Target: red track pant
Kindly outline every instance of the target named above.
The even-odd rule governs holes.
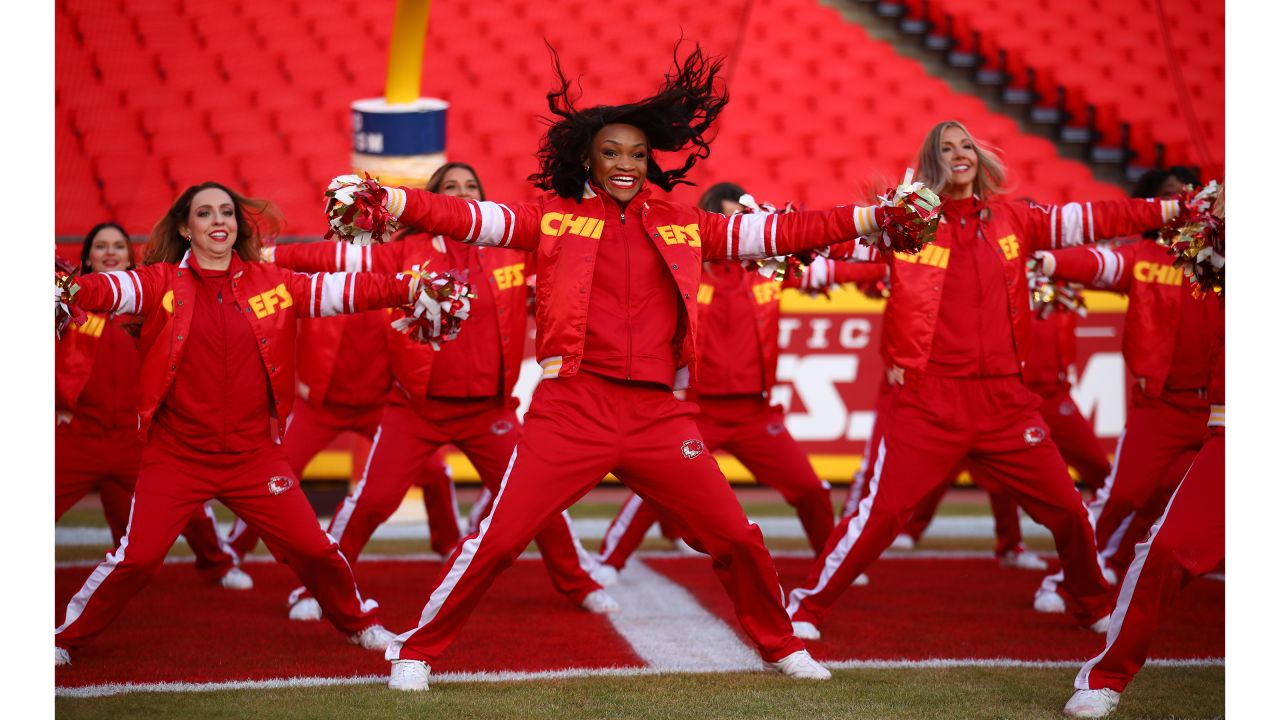
[[[1100,489],[1112,469],[1106,452],[1098,438],[1090,421],[1084,417],[1070,395],[1071,385],[1063,384],[1054,391],[1042,394],[1040,413],[1048,426],[1055,443],[1067,465],[1075,469],[1083,485],[1094,490]]]
[[[522,430],[514,411],[506,405],[505,399],[445,401],[429,400],[421,412],[397,396],[387,406],[370,455],[365,477],[337,510],[328,532],[339,541],[344,553],[354,562],[375,530],[393,514],[418,476],[420,466],[431,459],[444,444],[454,444],[472,461],[485,487],[496,493]],[[588,574],[594,562],[573,535],[567,514],[563,513],[545,523],[535,540],[554,586],[577,604],[600,587]]]
[[[355,634],[378,621],[359,596],[351,569],[335,542],[323,532],[279,446],[272,445],[247,453],[194,453],[156,428],[144,449],[127,532],[116,551],[97,567],[67,606],[64,623],[56,630],[55,645],[72,651],[103,631],[131,599],[154,577],[185,522],[205,502],[216,497],[263,536],[274,553],[284,558],[306,586],[314,592],[326,618],[346,634]]]
[[[113,547],[118,547],[127,527],[132,499],[139,470],[141,447],[135,430],[110,433],[81,432],[75,425],[58,425],[55,435],[55,521],[89,492],[96,489],[99,493],[107,522],[112,534]],[[207,581],[216,582],[239,563],[239,554],[220,537],[212,509],[206,504],[197,508],[181,531],[195,557],[195,568]]]
[[[544,523],[580,499],[610,471],[664,515],[676,520],[682,531],[712,556],[712,567],[735,606],[737,618],[766,661],[776,661],[804,647],[794,636],[782,603],[777,574],[758,527],[748,521],[734,493],[703,442],[694,419],[696,405],[676,399],[669,390],[654,386],[617,382],[582,372],[572,377],[543,380],[537,388],[525,420],[524,437],[515,449],[490,513],[451,559],[424,606],[419,627],[399,636],[388,648],[387,658],[434,662],[448,647],[498,573],[510,565]]]
[[[1023,548],[1018,507],[1012,495],[1002,489],[999,483],[986,477],[975,467],[968,467],[973,483],[987,492],[995,525],[996,542],[995,553],[998,558],[1009,552],[1020,552]],[[955,485],[955,479],[959,472],[958,468],[950,477],[927,496],[912,512],[901,532],[919,541],[934,517],[946,492]]]
[[[817,553],[824,547],[834,526],[831,505],[829,484],[817,477],[804,451],[786,429],[782,409],[770,405],[764,397],[748,396],[730,397],[700,396],[697,401],[700,411],[696,421],[708,451],[724,450],[739,459],[758,482],[779,491],[789,505],[795,508],[810,544]],[[606,532],[600,551],[600,561],[620,570],[643,540],[645,533],[660,518],[634,494],[626,501]]]
[[[1207,395],[1195,392],[1166,392],[1161,399],[1150,399],[1135,390],[1125,428],[1118,442],[1114,469],[1090,507],[1095,523],[1097,545],[1108,565],[1121,574],[1133,558],[1134,547],[1146,538],[1154,522],[1162,515],[1172,493],[1187,471],[1203,444],[1210,409]]]
[[[1038,411],[1040,400],[1016,378],[948,378],[922,374],[909,377],[906,384],[895,388],[868,482],[870,489],[856,515],[843,518],[803,584],[791,592],[787,609],[793,620],[819,624],[842,593],[889,546],[911,512],[926,495],[946,480],[963,459],[1009,491],[1030,516],[1052,532],[1067,579],[1064,583],[1069,608],[1081,623],[1090,624],[1110,611],[1108,590],[1096,562],[1096,550],[1087,512]]]
[[[1067,464],[1076,469],[1082,484],[1095,490],[1101,488],[1111,469],[1106,453],[1088,420],[1083,417],[1070,395],[1070,385],[1061,385],[1051,391],[1042,393],[1040,411],[1054,441]],[[1023,549],[1016,502],[996,484],[969,467],[974,482],[989,493],[997,540],[996,555],[1000,556],[1009,551]],[[866,470],[874,462],[871,456],[878,442],[881,429],[879,420],[882,402],[877,402],[877,417],[868,446],[868,454],[850,486],[850,491],[842,514],[856,513],[857,505],[867,495]],[[918,541],[931,522],[950,482],[925,498],[904,526],[903,532]]]
[[[1153,526],[1149,539],[1139,545],[1123,579],[1104,649],[1101,654],[1085,663],[1077,675],[1075,686],[1079,689],[1109,688],[1121,693],[1145,663],[1151,639],[1158,625],[1160,613],[1193,577],[1212,571],[1225,558],[1225,430],[1218,429],[1205,443],[1173,495],[1162,518]]]
[[[289,420],[283,445],[291,469],[299,478],[309,462],[343,432],[355,432],[372,441],[382,418],[384,405],[349,407],[328,405],[316,408],[305,402],[297,402]],[[442,556],[448,554],[461,538],[456,519],[458,513],[451,476],[440,455],[433,455],[420,468],[421,474],[416,482],[423,490],[423,501],[427,513],[432,549]],[[238,519],[230,532],[229,543],[242,557],[256,548],[259,537]]]

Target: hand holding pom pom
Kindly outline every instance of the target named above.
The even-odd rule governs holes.
[[[325,207],[329,228],[324,237],[329,239],[335,236],[342,240],[361,246],[386,242],[399,227],[398,221],[385,207],[387,191],[366,173],[363,179],[355,175],[336,176],[325,191],[326,202]]]
[[[1222,186],[1212,181],[1197,191],[1190,186],[1178,198],[1184,212],[1160,230],[1159,242],[1167,246],[1175,257],[1174,265],[1182,268],[1186,276],[1193,280],[1199,293],[1215,292],[1222,295],[1225,288],[1225,215],[1222,199]]]
[[[409,315],[395,320],[391,323],[393,328],[407,335],[416,342],[429,344],[438,351],[442,344],[456,338],[463,322],[469,315],[471,299],[475,297],[469,284],[454,271],[424,274],[417,282],[415,300]]]
[[[937,225],[941,214],[941,199],[929,188],[922,183],[912,181],[914,170],[908,168],[900,185],[887,191],[878,199],[882,202],[877,208],[877,216],[881,229],[879,233],[868,238],[870,244],[886,251],[914,254],[936,238]]]

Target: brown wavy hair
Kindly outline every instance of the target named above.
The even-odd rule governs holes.
[[[263,240],[274,238],[284,225],[284,218],[275,204],[269,200],[247,197],[217,182],[208,181],[189,187],[183,191],[152,230],[144,254],[144,264],[179,263],[191,245],[180,232],[180,228],[187,224],[193,197],[201,191],[208,189],[221,189],[232,198],[237,226],[237,236],[234,249],[240,258],[248,262],[259,262]]]

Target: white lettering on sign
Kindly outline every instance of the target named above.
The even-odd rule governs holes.
[[[875,412],[870,410],[859,410],[851,413],[849,418],[848,429],[845,438],[849,440],[865,441],[870,438],[873,427],[875,416]]]
[[[1085,418],[1092,417],[1096,434],[1101,437],[1115,437],[1123,430],[1126,419],[1125,367],[1121,352],[1099,352],[1092,355],[1071,394],[1073,399]]]
[[[870,321],[864,318],[852,318],[844,320],[841,324],[839,335],[839,345],[845,349],[864,349],[869,344],[872,326]]]
[[[384,136],[380,133],[374,133],[356,132],[354,136],[354,144],[356,152],[367,152],[377,154],[383,152],[384,144]]]
[[[823,349],[828,347],[827,333],[833,322],[827,318],[813,318],[810,322],[811,334],[805,346],[811,349]]]
[[[791,344],[794,331],[798,329],[802,324],[800,319],[795,317],[781,317],[779,324],[779,348],[784,350],[789,348]]]
[[[848,420],[849,412],[837,388],[837,383],[851,383],[857,376],[858,356],[849,354],[826,354],[801,357],[791,354],[779,356],[778,376],[779,382],[790,382],[805,412],[793,411],[786,416],[786,428],[798,440],[837,440],[844,436]],[[776,389],[774,396],[787,407],[791,398],[783,393],[781,387]]]

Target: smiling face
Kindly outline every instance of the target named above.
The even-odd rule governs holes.
[[[86,272],[108,272],[127,269],[130,264],[130,251],[128,239],[119,229],[112,227],[105,227],[96,234],[91,242],[87,263]]]
[[[229,265],[237,237],[237,224],[234,201],[228,193],[219,188],[205,188],[193,196],[186,224],[179,228],[179,232],[189,240],[193,252],[199,265],[207,269],[226,269]]]
[[[978,171],[978,163],[977,152],[972,138],[960,127],[948,127],[942,133],[939,150],[943,166],[948,172],[945,193],[948,197],[962,198],[971,196]]]
[[[438,191],[440,194],[458,197],[470,200],[481,200],[481,195],[479,181],[472,172],[462,167],[454,167],[447,171],[442,180]]]
[[[647,138],[639,128],[624,124],[608,124],[598,131],[592,142],[586,162],[589,166],[591,180],[621,205],[625,205],[639,192],[646,178],[649,153]]]

